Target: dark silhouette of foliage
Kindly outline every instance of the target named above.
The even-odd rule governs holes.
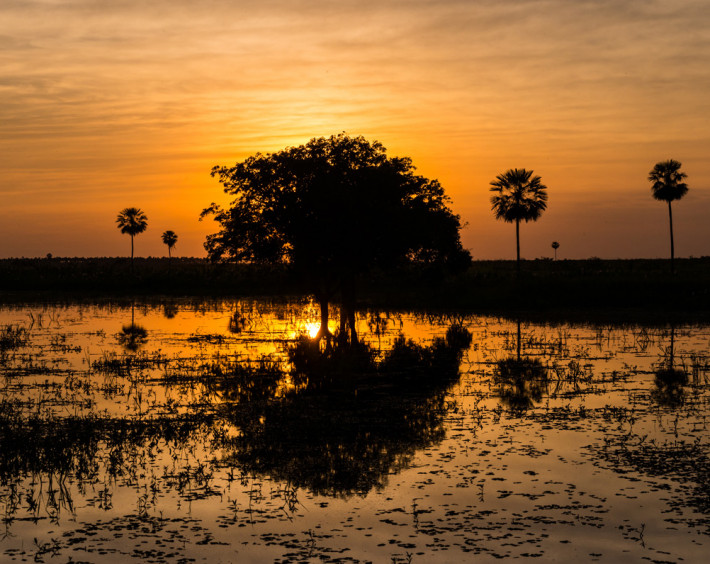
[[[341,335],[346,336],[346,324],[350,329],[349,340],[356,342],[354,314],[357,277],[375,268],[389,270],[406,263],[460,265],[470,263],[470,255],[461,247],[459,217],[448,208],[449,200],[439,182],[416,175],[410,159],[389,157],[380,143],[342,134],[326,138],[314,138],[306,144],[266,155],[258,153],[231,167],[214,167],[212,173],[224,186],[225,192],[235,197],[229,208],[223,208],[213,203],[201,215],[212,215],[222,228],[218,233],[208,236],[205,246],[211,258],[257,263],[285,263],[302,276],[321,305],[321,330],[317,338],[328,336],[328,305],[339,292],[341,303]]]
[[[555,241],[553,241],[551,245],[554,251],[554,260],[557,260],[557,250],[560,246],[559,242]]]
[[[143,211],[138,208],[132,207],[122,209],[117,216],[116,223],[122,234],[128,234],[131,238],[131,263],[133,266],[134,252],[134,237],[139,234],[144,232],[147,228],[147,217]]]
[[[533,172],[525,169],[511,169],[502,174],[497,176],[495,180],[490,182],[490,191],[496,193],[491,197],[492,209],[497,219],[501,219],[506,222],[514,222],[516,226],[516,249],[517,269],[520,265],[519,221],[536,221],[547,206],[547,187],[542,183],[540,176],[533,176]]]
[[[447,391],[460,377],[459,367],[464,351],[471,345],[471,333],[461,325],[454,325],[448,330],[445,338],[438,338],[429,346],[423,346],[400,336],[382,360],[376,361],[374,352],[363,343],[341,345],[337,342],[323,350],[314,341],[303,338],[289,350],[292,367],[289,381],[296,383],[296,391],[280,398],[275,398],[277,373],[262,366],[233,370],[234,376],[224,380],[225,385],[234,387],[234,392],[221,391],[231,400],[236,393],[249,398],[248,404],[240,403],[242,396],[228,409],[228,417],[242,432],[226,443],[228,454],[225,463],[238,465],[245,473],[264,474],[318,494],[345,498],[383,488],[390,477],[408,467],[415,451],[438,442],[445,437],[444,418],[447,412]],[[264,396],[256,396],[251,391],[251,386],[265,381],[268,389]]]
[[[175,246],[177,242],[178,238],[177,234],[171,230],[166,230],[161,236],[163,242],[168,248],[169,258],[171,258],[171,251]]]
[[[670,158],[669,160],[657,163],[649,174],[648,180],[652,183],[652,194],[654,199],[667,202],[668,206],[670,231],[671,253],[671,269],[673,273],[675,269],[674,262],[674,245],[673,226],[671,202],[680,199],[685,196],[688,191],[688,186],[683,180],[688,176],[680,171],[681,163]]]

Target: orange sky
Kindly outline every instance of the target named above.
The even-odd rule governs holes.
[[[532,168],[549,188],[549,207],[538,222],[521,226],[521,252],[525,259],[552,255],[551,241],[560,241],[560,258],[666,257],[669,253],[667,207],[651,198],[647,175],[656,162],[670,158],[682,161],[691,191],[674,206],[677,256],[710,255],[710,10],[707,0],[488,0],[328,0],[111,0],[2,0],[0,16],[0,256],[109,256],[129,254],[130,242],[115,226],[117,211],[130,205],[145,210],[150,228],[135,240],[138,256],[167,254],[159,235],[168,228],[178,232],[177,256],[204,256],[203,240],[215,227],[212,221],[198,222],[199,211],[213,200],[224,201],[220,185],[208,175],[212,165],[231,164],[257,151],[268,152],[341,131],[381,141],[392,155],[412,157],[421,174],[441,181],[466,225],[462,240],[476,258],[515,258],[514,227],[493,220],[487,183],[510,167]]]

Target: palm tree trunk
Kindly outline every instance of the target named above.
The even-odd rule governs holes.
[[[671,272],[674,273],[674,246],[673,227],[672,214],[671,201],[668,201],[669,218],[670,232],[671,254]]]
[[[134,266],[134,236],[135,235],[131,234],[131,271],[133,274]]]
[[[520,270],[520,254],[519,231],[519,219],[516,219],[516,266],[518,274]]]

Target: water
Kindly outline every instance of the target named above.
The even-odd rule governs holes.
[[[709,400],[710,326],[655,326],[545,325],[484,316],[360,313],[359,336],[370,348],[316,355],[303,344],[318,328],[318,308],[308,302],[196,302],[4,306],[0,311],[0,461],[1,561],[167,562],[416,562],[493,561],[503,557],[540,557],[546,560],[704,562],[710,542]],[[453,338],[463,326],[471,335],[470,347]]]

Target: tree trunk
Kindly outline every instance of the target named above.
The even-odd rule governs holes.
[[[358,344],[358,337],[356,329],[355,316],[355,310],[354,303],[351,303],[348,313],[348,320],[350,327],[350,339],[352,345]]]
[[[328,328],[329,314],[329,305],[328,298],[324,295],[316,295],[316,298],[319,302],[320,306],[321,320],[321,325],[317,334],[314,339],[319,342],[325,336],[329,343],[330,341],[331,334]]]
[[[350,279],[342,282],[341,287],[340,325],[340,338],[344,344],[349,340],[351,345],[357,344],[359,341],[356,328],[355,315],[355,287],[354,280]],[[347,333],[349,326],[349,335]]]
[[[520,271],[520,254],[519,231],[519,219],[516,219],[516,267],[518,274]]]
[[[135,235],[131,234],[131,272],[133,275],[134,267],[134,236]]]
[[[669,218],[670,230],[671,256],[671,271],[673,274],[675,270],[674,267],[674,246],[673,227],[671,201],[668,201]]]

